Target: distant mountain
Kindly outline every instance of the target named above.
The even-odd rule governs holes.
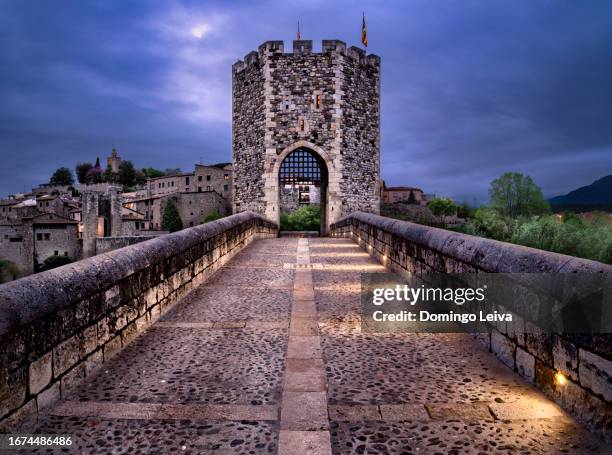
[[[567,210],[581,211],[600,210],[612,211],[612,175],[608,175],[594,182],[590,185],[582,187],[570,192],[566,195],[554,197],[548,200],[551,206],[554,211]]]

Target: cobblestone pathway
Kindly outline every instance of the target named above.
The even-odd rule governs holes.
[[[316,454],[492,454],[612,453],[562,411],[467,336],[456,334],[361,334],[359,326],[359,272],[385,270],[350,241],[335,239],[301,239],[282,238],[255,241],[110,361],[99,372],[35,422],[25,423],[23,432],[72,434],[76,442],[73,453],[245,454],[278,453],[285,455]]]

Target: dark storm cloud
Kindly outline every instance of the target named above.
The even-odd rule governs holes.
[[[74,2],[1,2],[0,9],[0,149],[3,165],[0,171],[0,195],[15,192],[47,180],[54,168],[106,156],[112,146],[140,166],[192,168],[194,161],[223,161],[231,159],[231,64],[267,39],[293,40],[296,20],[301,19],[303,38],[312,39],[317,50],[322,38],[339,38],[351,45],[358,45],[361,10],[367,13],[370,51],[382,56],[382,174],[388,184],[416,185],[433,192],[471,201],[475,197],[484,202],[489,181],[507,170],[531,174],[548,195],[562,193],[612,172],[612,8],[605,0],[582,3],[570,1],[416,1],[406,2]]]

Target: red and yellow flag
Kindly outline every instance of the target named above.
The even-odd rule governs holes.
[[[367,36],[367,31],[365,19],[365,13],[363,13],[362,24],[362,42],[365,47],[367,47],[368,43]]]

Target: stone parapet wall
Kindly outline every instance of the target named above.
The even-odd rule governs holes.
[[[478,237],[360,212],[356,212],[331,225],[331,236],[351,238],[392,271],[400,274],[413,273],[417,275],[436,272],[447,273],[574,273],[579,272],[612,274],[612,266],[597,262]],[[542,334],[516,333],[506,330],[505,324],[497,324],[490,332],[474,335],[504,363],[537,387],[607,440],[611,440],[612,410],[612,334]],[[568,379],[564,385],[558,384],[554,377],[559,371]]]
[[[34,414],[63,396],[84,378],[96,372],[99,367],[154,322],[188,292],[200,284],[255,238],[278,236],[278,227],[252,211],[239,214],[116,250],[0,286],[0,429],[7,429],[27,415]]]

